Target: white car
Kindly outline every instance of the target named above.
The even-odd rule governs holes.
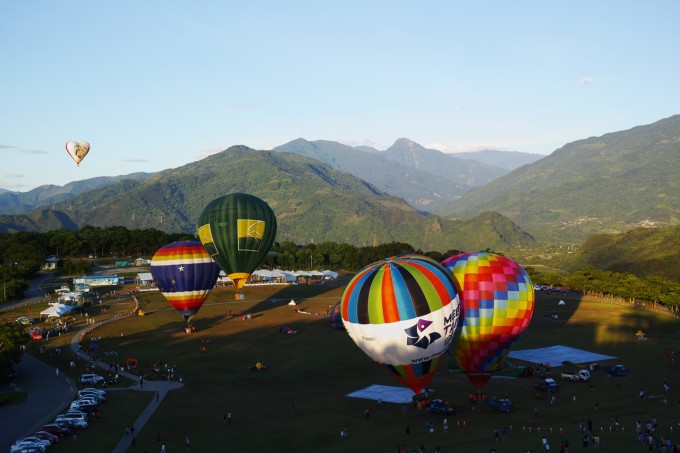
[[[77,400],[74,400],[70,405],[70,409],[76,409],[76,410],[83,406],[96,406],[100,403],[99,402],[93,398],[81,398]]]
[[[18,441],[10,447],[10,453],[20,453],[29,452],[33,453],[42,452],[44,453],[46,451],[46,447],[44,445],[33,442],[23,441]]]
[[[71,429],[84,429],[88,427],[88,425],[87,421],[76,419],[74,419],[68,418],[64,419],[63,418],[58,421],[55,421],[55,423],[68,425],[67,426]]]
[[[91,387],[87,387],[82,389],[78,392],[90,392],[97,393],[103,396],[105,396],[107,392],[105,390],[98,388]]]
[[[104,382],[104,377],[101,376],[96,374],[82,374],[80,380],[80,384],[85,384],[96,385]]]
[[[32,443],[41,445],[45,447],[46,448],[50,446],[51,446],[51,442],[48,440],[33,436],[28,436],[18,440],[15,444],[28,443]]]
[[[89,390],[82,390],[78,392],[78,398],[81,399],[87,398],[94,399],[99,402],[102,402],[106,400],[106,398],[104,394],[97,392]]]

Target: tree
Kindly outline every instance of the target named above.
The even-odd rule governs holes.
[[[23,355],[23,351],[30,340],[29,336],[25,331],[23,326],[13,323],[5,323],[0,325],[0,379],[6,379],[15,364],[19,363]]]

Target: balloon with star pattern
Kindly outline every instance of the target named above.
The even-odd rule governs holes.
[[[212,260],[200,241],[178,241],[166,245],[160,248],[154,255],[151,262],[151,272],[154,282],[168,302],[183,316],[186,322],[190,323],[193,317],[198,311],[214,286],[219,275],[220,267]]]

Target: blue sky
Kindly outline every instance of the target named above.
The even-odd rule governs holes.
[[[335,141],[385,149],[401,136],[444,152],[484,149],[511,150],[547,154],[569,142],[650,123],[680,112],[679,61],[676,48],[680,40],[680,2],[585,1],[557,2],[535,1],[493,2],[415,1],[100,1],[0,0],[0,188],[24,192],[43,184],[58,184],[99,176],[158,171],[187,164],[236,144],[265,150],[298,138]],[[63,148],[68,140],[90,141],[91,151],[78,168]]]

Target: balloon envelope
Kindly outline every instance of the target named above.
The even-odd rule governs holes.
[[[480,388],[486,384],[495,371],[497,371],[513,345],[518,341],[531,319],[534,308],[534,289],[528,274],[515,262],[507,257],[485,252],[455,255],[443,261],[442,265],[450,271],[461,296],[463,310],[460,333],[454,342],[453,349],[458,364],[474,386]]]
[[[219,268],[212,260],[201,243],[197,241],[178,241],[161,247],[154,255],[151,262],[151,271],[154,281],[161,292],[171,305],[182,314],[187,322],[196,314],[215,285],[219,272]]]
[[[362,269],[350,282],[343,293],[340,310],[343,322],[351,338],[369,357],[395,374],[397,379],[417,393],[431,381],[441,361],[442,356],[450,346],[459,319],[459,298],[451,275],[437,262],[422,255],[402,255],[374,263]]]
[[[80,163],[88,153],[90,149],[90,145],[88,142],[84,142],[68,141],[66,144],[66,148],[67,152],[76,163],[79,166]]]
[[[277,225],[275,214],[268,204],[259,198],[252,195],[241,193],[236,193],[220,197],[210,202],[204,209],[199,218],[198,234],[201,241],[212,258],[225,272],[231,279],[237,289],[242,288],[250,274],[257,268],[264,259],[271,248],[276,235]]]

